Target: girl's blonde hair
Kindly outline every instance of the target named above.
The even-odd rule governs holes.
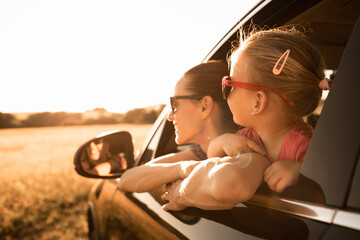
[[[279,90],[288,97],[295,103],[295,107],[287,109],[297,116],[302,117],[310,114],[315,110],[319,103],[321,97],[322,91],[319,87],[319,82],[324,79],[325,67],[324,59],[313,45],[306,39],[305,35],[294,27],[290,28],[286,27],[267,30],[256,30],[255,28],[248,34],[243,34],[238,47],[232,51],[240,51],[246,62],[247,69],[251,74],[251,81],[273,87]],[[273,69],[278,60],[288,50],[290,50],[290,54],[279,75],[273,74]]]

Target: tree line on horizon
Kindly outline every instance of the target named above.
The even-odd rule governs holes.
[[[32,127],[55,126],[85,125],[100,124],[132,123],[137,124],[149,124],[154,123],[157,118],[165,106],[166,105],[160,105],[156,107],[146,108],[139,108],[133,109],[125,113],[112,113],[103,108],[97,108],[91,111],[87,111],[83,113],[54,112],[48,112],[30,113],[26,118],[21,120],[14,114],[0,112],[0,128],[15,128]]]

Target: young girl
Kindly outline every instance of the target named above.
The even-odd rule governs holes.
[[[231,77],[223,77],[223,93],[233,114],[235,123],[247,127],[237,132],[237,134],[247,136],[261,145],[266,152],[266,157],[271,165],[264,173],[264,179],[272,190],[281,192],[286,186],[293,185],[297,182],[301,164],[304,160],[306,152],[310,142],[313,130],[311,126],[303,121],[304,116],[311,114],[317,108],[323,89],[328,88],[328,80],[324,78],[325,65],[323,59],[317,50],[299,32],[279,29],[274,29],[250,34],[231,55]],[[209,156],[219,156],[219,154],[236,155],[237,149],[238,136],[228,134],[219,137],[212,143],[209,149]]]
[[[169,202],[163,206],[163,210],[181,210],[188,206],[192,206],[204,209],[222,209],[231,208],[238,203],[246,201],[251,198],[256,190],[264,179],[273,190],[282,191],[285,187],[296,183],[312,134],[312,127],[303,121],[303,117],[312,113],[318,105],[323,88],[328,88],[328,80],[324,78],[325,65],[323,59],[317,50],[300,33],[293,30],[272,29],[250,33],[231,54],[231,75],[223,78],[223,95],[227,100],[235,123],[246,127],[234,134],[224,134],[212,140],[208,149],[208,157],[214,157],[198,164],[186,179],[176,182],[169,187],[166,198]],[[245,135],[259,144],[266,152],[265,156],[255,153],[242,153],[239,148],[242,148]],[[231,156],[233,157],[216,158],[216,156]]]

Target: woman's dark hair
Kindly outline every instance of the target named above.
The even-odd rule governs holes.
[[[222,119],[226,125],[232,128],[237,126],[233,121],[233,117],[226,100],[223,99],[222,94],[222,87],[221,83],[223,77],[229,75],[229,69],[228,65],[226,61],[209,61],[198,65],[185,72],[182,78],[186,80],[186,89],[195,95],[210,96],[217,103],[218,103],[222,112]]]

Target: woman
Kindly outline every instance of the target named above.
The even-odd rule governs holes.
[[[191,160],[203,160],[207,158],[207,151],[210,141],[215,137],[222,134],[230,132],[236,132],[239,128],[232,120],[232,116],[226,101],[222,98],[221,85],[222,77],[228,74],[228,66],[226,62],[217,61],[213,61],[197,65],[186,72],[177,83],[174,90],[174,96],[170,97],[171,105],[171,111],[168,115],[168,120],[173,122],[175,130],[176,139],[175,140],[177,144],[188,144],[193,143],[192,147],[180,152],[169,154],[155,159],[145,164],[126,171],[122,176],[119,183],[119,188],[126,191],[137,192],[147,192],[170,182],[187,177],[192,170],[200,161],[190,161]],[[247,140],[247,146],[243,149],[247,151],[252,149],[262,151],[253,141]]]

